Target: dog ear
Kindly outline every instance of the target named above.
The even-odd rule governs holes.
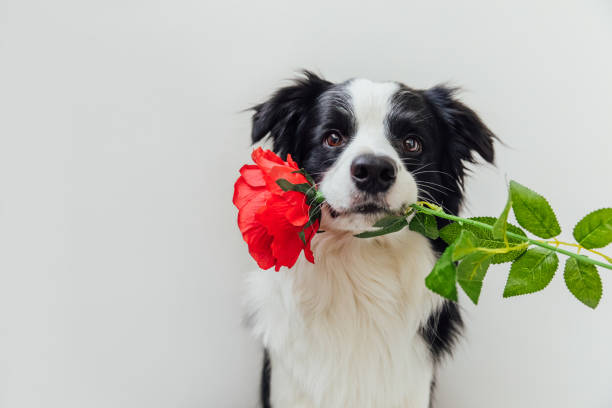
[[[449,138],[449,153],[455,157],[472,163],[476,161],[473,152],[477,153],[485,160],[490,163],[494,163],[494,148],[493,143],[496,137],[481,120],[475,112],[456,99],[455,95],[458,89],[439,85],[425,91],[425,97],[433,107],[442,123],[441,129]]]
[[[296,79],[292,85],[280,89],[267,101],[252,108],[255,112],[252,119],[252,142],[256,143],[268,135],[273,139],[275,152],[287,154],[296,143],[295,136],[304,121],[307,111],[313,106],[318,96],[333,84],[308,71],[303,71],[303,76]]]

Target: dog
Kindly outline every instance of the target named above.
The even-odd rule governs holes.
[[[441,85],[425,90],[414,89],[397,82],[375,82],[365,79],[353,79],[340,83],[333,83],[305,70],[302,76],[253,108],[252,143],[270,137],[275,152],[285,159],[287,153],[312,176],[326,200],[322,207],[321,231],[311,240],[316,263],[312,264],[301,257],[291,269],[284,268],[278,273],[258,270],[249,274],[246,283],[246,306],[250,330],[264,345],[264,355],[261,386],[261,407],[269,408],[432,408],[436,371],[441,360],[451,352],[463,326],[458,304],[446,300],[426,288],[424,281],[446,245],[441,239],[431,240],[407,228],[388,235],[365,239],[354,237],[356,233],[370,230],[375,222],[390,211],[423,200],[439,204],[450,214],[458,214],[462,200],[466,163],[475,163],[479,157],[493,164],[495,137],[474,111],[456,99],[456,89]],[[438,221],[440,229],[446,223]]]

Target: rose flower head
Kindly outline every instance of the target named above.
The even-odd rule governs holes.
[[[310,247],[311,240],[319,228],[320,214],[319,205],[323,200],[312,179],[298,166],[288,154],[286,162],[272,151],[258,148],[252,152],[253,165],[244,165],[240,170],[240,176],[235,184],[233,202],[238,209],[238,225],[251,255],[262,269],[268,269],[274,266],[277,272],[282,266],[293,267],[303,249],[306,259],[314,264],[314,257]]]

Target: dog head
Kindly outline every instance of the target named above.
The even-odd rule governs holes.
[[[323,210],[322,227],[327,230],[361,231],[368,228],[385,213],[422,200],[436,203],[452,213],[456,213],[461,203],[466,162],[475,162],[475,152],[488,162],[493,162],[494,156],[493,142],[495,137],[474,112],[455,98],[455,90],[444,86],[439,86],[426,90],[417,90],[395,82],[374,82],[364,79],[352,79],[336,85],[309,72],[304,72],[304,76],[298,79],[290,86],[280,89],[267,101],[254,107],[252,138],[254,143],[268,135],[273,141],[273,149],[284,158],[288,153],[313,177],[326,200]]]

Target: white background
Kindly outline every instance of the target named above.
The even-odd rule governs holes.
[[[612,112],[612,4],[608,1],[511,1],[501,6],[492,1],[442,2],[273,1],[35,1],[0,0],[0,408],[41,407],[216,407],[255,407],[260,358],[259,347],[241,326],[240,285],[243,272],[254,266],[237,229],[231,196],[238,169],[249,157],[250,114],[240,111],[266,98],[299,68],[314,69],[335,82],[356,76],[401,81],[418,88],[446,81],[465,87],[464,98],[508,146],[498,145],[497,167],[479,167],[468,183],[465,214],[496,215],[504,205],[506,179],[515,179],[546,195],[558,212],[565,238],[571,239],[571,227],[587,211],[612,204],[611,172]],[[560,273],[543,293],[505,300],[501,296],[508,267],[496,267],[489,272],[478,308],[462,297],[467,324],[466,337],[439,377],[438,407],[466,408],[491,407],[612,407],[612,271],[602,270],[605,297],[595,312],[575,301],[565,287]]]

